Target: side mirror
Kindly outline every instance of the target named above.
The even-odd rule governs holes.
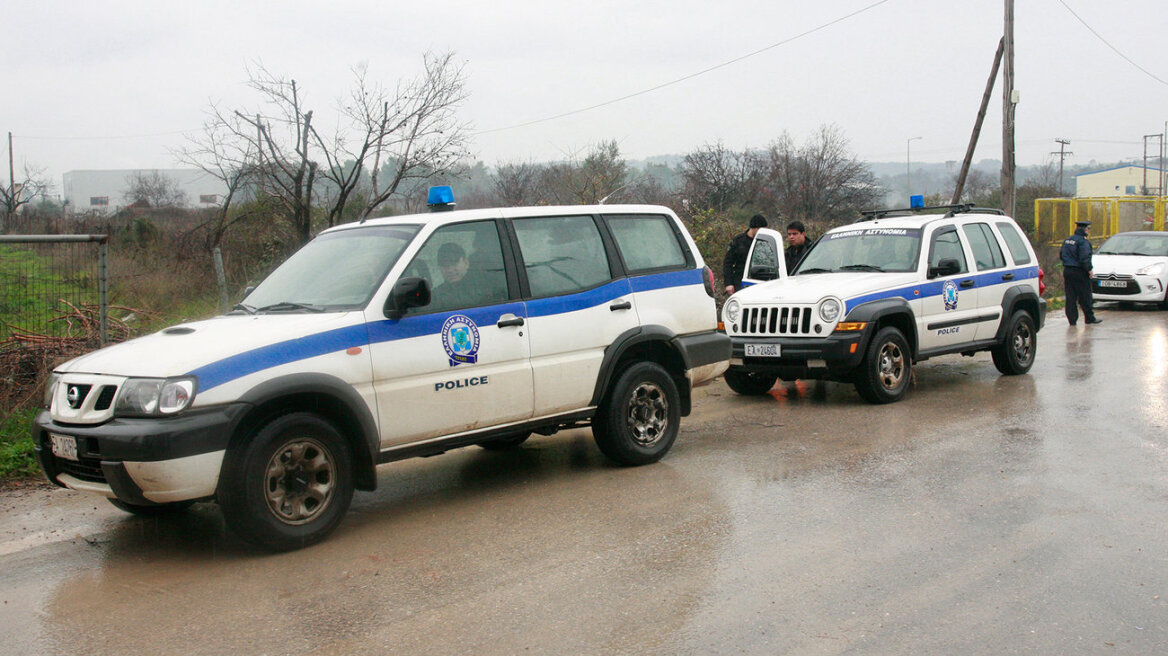
[[[242,297],[242,298],[246,298],[253,290],[254,292],[255,286],[253,285],[249,285],[244,291]]]
[[[760,280],[775,280],[778,276],[778,272],[776,267],[767,265],[755,265],[750,268],[749,275],[750,278]]]
[[[940,260],[936,266],[929,267],[927,275],[929,279],[946,276],[954,275],[960,272],[961,268],[958,260],[951,258],[946,258]]]
[[[418,277],[405,277],[396,281],[383,309],[383,314],[390,319],[400,319],[410,308],[427,306],[431,301],[431,294],[429,284],[426,279]]]

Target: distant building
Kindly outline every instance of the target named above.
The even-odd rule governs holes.
[[[96,211],[107,215],[127,207],[132,202],[125,197],[132,180],[138,174],[147,175],[158,174],[175,181],[187,196],[187,208],[195,209],[215,206],[219,204],[227,190],[222,181],[198,169],[130,169],[126,170],[90,170],[70,171],[63,174],[63,194],[67,212],[81,213]]]
[[[1153,195],[1162,195],[1160,188],[1162,175],[1161,169],[1136,165],[1125,165],[1077,175],[1076,177],[1076,197],[1103,197]]]

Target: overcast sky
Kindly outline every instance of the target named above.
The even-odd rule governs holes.
[[[261,61],[271,72],[295,78],[324,126],[361,65],[388,85],[419,72],[424,51],[452,51],[465,65],[469,96],[460,116],[474,127],[473,151],[484,163],[561,159],[613,138],[628,159],[686,152],[719,139],[731,148],[764,147],[786,130],[799,142],[825,123],[838,126],[863,161],[905,161],[910,138],[912,161],[961,160],[1003,28],[1004,0],[709,0],[557,2],[553,0],[398,1],[116,1],[5,0],[0,55],[5,67],[0,129],[14,134],[15,161],[45,167],[60,192],[60,173],[77,169],[170,168],[178,165],[170,151],[184,145],[183,131],[198,131],[211,100],[228,107],[255,108],[258,101],[245,86],[247,64]],[[1072,164],[1143,157],[1143,135],[1163,132],[1168,115],[1168,2],[1161,0],[1018,0],[1016,10],[1017,159],[1020,165],[1046,162],[1058,138],[1071,139]],[[1001,158],[1001,83],[998,79],[975,159]],[[621,102],[524,127],[501,129],[590,107],[693,75],[760,50],[753,56]]]

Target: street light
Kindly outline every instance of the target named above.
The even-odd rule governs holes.
[[[918,136],[916,137],[908,138],[906,141],[906,184],[909,197],[912,195],[911,186],[911,142],[915,140],[919,140],[923,137]]]

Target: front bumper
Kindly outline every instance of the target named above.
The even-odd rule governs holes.
[[[238,403],[201,410],[193,410],[176,417],[158,418],[117,418],[98,425],[61,424],[53,420],[47,410],[39,413],[32,428],[35,455],[47,478],[57,485],[118,499],[129,504],[145,505],[208,497],[214,494],[220,467],[229,440],[248,405]],[[77,460],[56,456],[51,449],[51,434],[75,439]]]
[[[1165,299],[1165,290],[1158,278],[1143,275],[1125,279],[1091,278],[1092,295],[1094,299],[1104,301],[1149,302],[1159,302]],[[1112,285],[1116,283],[1124,283],[1123,286],[1103,286],[1107,284]]]
[[[825,338],[763,337],[731,337],[732,344],[731,369],[776,376],[784,380],[813,379],[845,380],[861,362],[866,348],[870,330],[833,333]],[[745,352],[747,344],[766,345],[778,345],[779,357],[746,357]]]

